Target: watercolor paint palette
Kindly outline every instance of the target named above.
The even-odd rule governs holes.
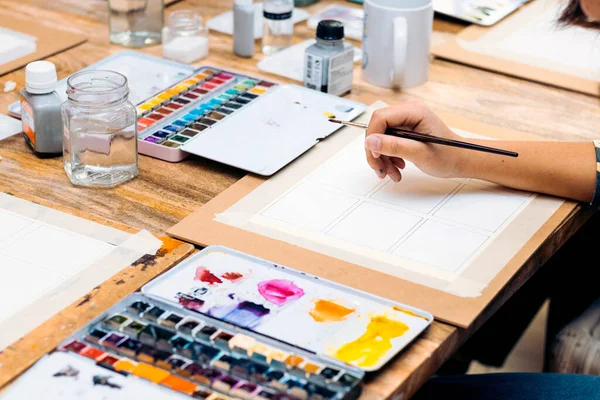
[[[258,400],[278,399],[283,400],[331,400],[356,398],[360,391],[360,383],[364,376],[363,371],[333,360],[325,359],[312,353],[248,331],[225,322],[137,293],[129,296],[108,310],[85,327],[64,341],[59,347],[59,351],[71,353],[93,360],[99,365],[115,372],[144,380],[193,398],[214,400],[234,398]]]
[[[328,122],[328,118],[354,119],[366,109],[363,104],[303,88],[296,85],[279,85],[272,82],[211,67],[201,67],[194,76],[179,82],[138,106],[138,148],[140,153],[172,162],[178,162],[193,154],[262,175],[271,175],[326,137],[341,127]]]
[[[152,298],[175,303],[182,308],[226,322],[263,336],[272,338],[328,359],[340,361],[366,371],[378,370],[429,326],[433,319],[430,313],[402,304],[394,302],[260,259],[225,247],[211,246],[144,286],[142,292]]]
[[[178,162],[190,155],[181,150],[181,146],[201,134],[205,130],[210,128],[276,87],[275,83],[209,67],[197,69],[196,74],[175,84],[138,106],[138,147],[140,153],[173,162]]]

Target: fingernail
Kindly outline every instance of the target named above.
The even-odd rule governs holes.
[[[371,151],[373,157],[375,158],[379,158],[380,156],[380,154],[372,151],[372,153]]]
[[[367,148],[373,151],[374,150],[376,151],[381,149],[381,139],[378,137],[374,135],[369,135],[365,141],[365,144]]]

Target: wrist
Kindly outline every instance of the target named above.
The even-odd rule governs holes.
[[[467,150],[453,147],[449,149],[453,153],[451,157],[454,161],[453,178],[473,178],[475,171],[474,169],[477,163],[474,159],[476,159],[478,155],[476,151]],[[456,140],[476,144],[476,140],[460,136],[456,136]]]

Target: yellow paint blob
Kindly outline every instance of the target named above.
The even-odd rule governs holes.
[[[328,118],[335,118],[335,115],[331,113],[327,112],[323,112],[323,115]]]
[[[355,309],[346,307],[332,301],[320,299],[316,301],[313,309],[309,313],[314,320],[318,322],[339,322],[344,320],[351,314],[355,312]]]
[[[357,339],[344,345],[336,351],[334,357],[342,361],[362,367],[371,367],[377,364],[382,357],[392,348],[391,340],[401,336],[409,329],[407,325],[402,322],[390,319],[384,316],[377,316],[372,318],[364,334]]]

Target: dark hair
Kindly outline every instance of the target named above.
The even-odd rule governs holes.
[[[600,22],[596,21],[591,21],[584,12],[582,8],[579,0],[569,0],[560,17],[558,21],[561,25],[574,25],[587,28],[591,28],[600,29]]]

